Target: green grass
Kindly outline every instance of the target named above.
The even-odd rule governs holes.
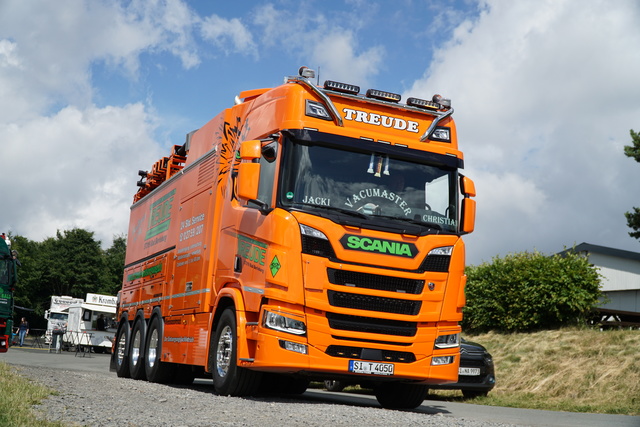
[[[475,336],[465,335],[470,340],[483,344],[493,356],[496,370],[496,386],[487,398],[476,398],[473,403],[487,405],[560,411],[636,415],[640,415],[640,359],[637,354],[640,349],[640,330],[618,330],[602,331],[591,329],[572,328],[523,334],[505,334],[489,333]],[[433,394],[448,399],[463,399],[460,392],[432,391]]]
[[[43,421],[38,419],[33,415],[32,406],[39,403],[53,393],[53,391],[42,386],[36,384],[18,374],[5,363],[0,361],[0,425],[7,427],[29,427],[33,426],[52,427],[61,427],[65,424]]]
[[[433,400],[464,402],[484,405],[559,411],[629,415],[640,416],[640,331],[603,331],[574,328],[533,333],[507,334],[489,333],[475,336],[464,334],[467,339],[484,345],[493,356],[496,370],[496,385],[486,398],[465,399],[460,391],[431,390],[428,399]],[[358,386],[346,387],[345,392],[372,394],[371,390],[362,389]]]

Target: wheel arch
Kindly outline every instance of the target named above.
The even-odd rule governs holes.
[[[209,330],[210,338],[207,343],[206,353],[208,356],[206,371],[210,373],[212,368],[211,351],[212,340],[214,339],[216,329],[222,313],[227,309],[231,309],[235,312],[236,320],[238,346],[237,347],[237,358],[245,358],[249,357],[246,342],[247,338],[246,329],[246,319],[244,314],[245,306],[243,296],[239,288],[231,287],[224,287],[220,292],[217,297]]]

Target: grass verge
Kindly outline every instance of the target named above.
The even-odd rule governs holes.
[[[50,422],[37,419],[33,413],[32,406],[39,403],[53,393],[53,391],[42,386],[36,384],[25,378],[18,375],[5,362],[0,362],[0,425],[8,427],[24,427],[28,426],[49,427],[61,427],[65,424],[54,422]]]
[[[487,398],[476,398],[473,403],[498,406],[575,412],[640,415],[640,331],[636,330],[616,330],[602,331],[584,328],[572,328],[531,333],[507,334],[490,333],[474,336],[464,335],[470,340],[483,344],[493,356],[496,370],[496,386]],[[451,396],[462,395],[456,391]],[[432,393],[445,394],[438,391]]]
[[[493,332],[480,335],[464,334],[465,338],[484,345],[493,356],[496,372],[496,385],[486,398],[465,399],[460,391],[430,390],[429,400],[452,401],[495,406],[573,412],[614,414],[639,416],[640,409],[640,330],[618,330],[602,331],[584,328],[572,328],[528,333],[499,334]],[[372,394],[371,390],[356,386],[346,387],[345,392]],[[322,387],[322,383],[318,383],[316,387]]]

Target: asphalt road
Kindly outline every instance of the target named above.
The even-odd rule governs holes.
[[[430,414],[438,414],[481,421],[539,427],[640,427],[640,417],[612,415],[575,413],[485,406],[465,403],[426,400],[414,411]],[[110,355],[104,354],[64,352],[57,354],[48,352],[48,348],[12,347],[8,352],[0,355],[0,361],[13,365],[20,365],[55,368],[73,371],[88,371],[110,375],[116,375],[108,370]],[[299,399],[310,401],[337,403],[348,405],[378,407],[375,397],[367,395],[329,392],[317,389],[309,389]],[[199,384],[212,383],[207,380],[196,380]]]

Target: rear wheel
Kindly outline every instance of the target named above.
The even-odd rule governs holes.
[[[145,379],[144,356],[145,323],[144,319],[140,318],[135,322],[132,330],[129,348],[129,367],[131,378],[138,379]]]
[[[400,383],[380,383],[374,389],[374,393],[381,406],[388,409],[413,409],[421,405],[428,393],[428,387],[423,385]]]
[[[210,345],[210,360],[212,360],[212,370],[214,385],[217,392],[222,395],[241,396],[251,395],[255,393],[260,385],[261,373],[237,366],[237,333],[235,312],[231,309],[225,309],[221,316],[217,326],[214,338]]]
[[[128,322],[124,321],[120,325],[116,337],[114,352],[113,356],[115,361],[115,368],[118,377],[130,378],[129,362],[126,350],[129,343],[130,333]]]
[[[162,319],[158,316],[154,316],[149,326],[145,346],[144,368],[147,379],[152,382],[161,383],[168,383],[172,378],[174,373],[175,365],[170,363],[161,361],[162,347]]]

